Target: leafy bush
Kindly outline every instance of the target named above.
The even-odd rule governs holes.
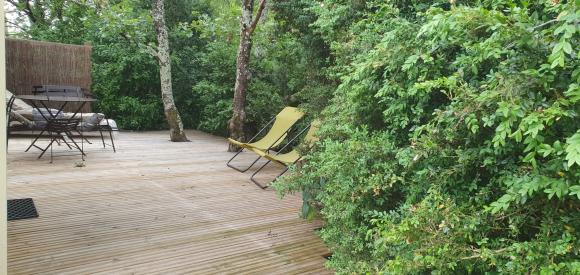
[[[385,35],[367,52],[353,51],[353,63],[344,72],[332,103],[322,114],[325,119],[320,141],[299,171],[275,183],[281,193],[304,191],[310,197],[309,206],[319,209],[326,224],[320,234],[334,253],[329,265],[340,273],[384,272],[397,274],[402,273],[576,273],[580,272],[580,119],[580,73],[578,45],[580,41],[580,9],[575,3],[541,2],[518,4],[508,1],[495,1],[472,7],[458,7],[435,4],[431,7],[411,1],[413,9],[390,3],[367,5],[383,16],[369,15],[351,24],[359,29],[364,22],[371,30],[380,25]],[[335,13],[337,1],[323,1]],[[352,41],[365,40],[366,32]],[[334,22],[316,22],[320,26]]]
[[[122,42],[112,41],[105,45],[93,45],[93,57],[92,74],[93,80],[92,93],[99,99],[95,109],[106,114],[110,118],[115,119],[121,129],[143,130],[148,129],[162,129],[167,126],[164,121],[163,108],[158,91],[158,87],[151,84],[159,81],[155,61],[146,53],[140,52],[136,46],[131,47]]]
[[[116,99],[116,108],[119,127],[123,129],[133,129],[137,130],[156,129],[163,129],[167,127],[163,115],[163,107],[159,101],[155,99],[148,101],[144,101],[131,97],[122,97]]]

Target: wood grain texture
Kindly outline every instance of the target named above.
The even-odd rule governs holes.
[[[117,136],[118,153],[100,147],[98,142],[88,145],[86,167],[74,167],[81,157],[71,156],[55,158],[53,165],[46,159],[36,160],[37,152],[23,152],[30,139],[18,138],[10,139],[8,157],[8,198],[34,198],[40,217],[35,219],[12,221],[8,223],[8,266],[10,274],[263,274],[323,274],[331,272],[323,267],[328,250],[314,232],[321,222],[308,222],[298,217],[301,200],[297,195],[279,199],[273,190],[261,190],[248,180],[251,170],[243,174],[226,167],[225,162],[232,156],[224,139],[189,130],[190,143],[170,143],[166,131],[139,133],[121,132]],[[278,172],[280,168],[274,166],[264,174],[264,179]]]

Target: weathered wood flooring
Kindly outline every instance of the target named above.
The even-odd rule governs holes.
[[[250,170],[243,174],[226,167],[225,163],[233,154],[226,152],[226,140],[196,131],[188,131],[190,143],[170,143],[167,132],[117,133],[118,152],[114,154],[110,148],[103,149],[98,142],[88,146],[85,167],[75,167],[81,156],[57,157],[51,165],[49,156],[37,160],[38,151],[23,152],[31,138],[12,138],[9,143],[8,162],[8,198],[33,198],[40,214],[40,218],[12,221],[8,222],[8,257],[10,274],[254,274],[322,274],[331,272],[324,268],[324,256],[329,252],[313,230],[321,225],[316,222],[307,222],[298,217],[301,201],[298,196],[289,196],[281,200],[273,190],[261,190],[249,181]],[[64,149],[55,147],[55,152]]]

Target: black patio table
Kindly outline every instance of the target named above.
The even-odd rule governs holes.
[[[77,116],[85,105],[90,102],[96,102],[97,100],[92,98],[61,96],[39,95],[21,95],[16,97],[22,100],[29,102],[39,113],[46,122],[40,133],[36,135],[29,147],[24,151],[28,151],[33,147],[42,151],[38,158],[41,158],[50,147],[51,151],[51,163],[53,158],[52,149],[52,145],[56,140],[57,144],[61,140],[71,149],[73,149],[64,137],[66,136],[73,144],[75,148],[79,151],[83,160],[85,155],[83,147],[78,145],[72,132],[78,132],[81,137],[81,146],[84,138],[81,132],[76,129],[81,121]],[[68,103],[80,103],[71,117],[66,118],[59,118]],[[34,145],[38,140],[46,131],[50,137],[50,144],[44,148]],[[55,103],[60,105],[55,113],[48,107],[47,103]]]

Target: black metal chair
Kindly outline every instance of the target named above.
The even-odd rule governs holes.
[[[49,96],[79,97],[83,97],[94,98],[93,94],[86,90],[80,87],[76,86],[52,85],[41,85],[33,87],[33,94],[41,94]],[[100,123],[96,123],[90,126],[85,125],[81,122],[79,127],[73,131],[82,136],[81,131],[99,131],[100,136],[104,149],[108,145],[110,145],[115,153],[116,149],[112,132],[113,130],[108,121],[106,117],[102,119],[106,121],[106,125],[101,125]],[[111,141],[111,144],[106,144],[103,132],[108,132],[109,137]],[[88,144],[92,144],[86,137],[82,137]]]
[[[99,131],[100,136],[102,143],[104,149],[107,145],[111,146],[114,152],[116,152],[116,149],[112,132],[113,132],[113,129],[108,120],[105,116],[100,120],[103,121],[103,119],[106,123],[105,125],[101,125],[100,122],[94,125],[90,126],[85,126],[81,125],[77,130],[77,131],[80,135],[82,131]],[[103,132],[108,132],[109,137],[111,142],[111,144],[107,144],[105,140]],[[92,144],[89,140],[85,138],[85,142],[86,141],[90,144]]]
[[[70,141],[75,148],[81,153],[81,157],[83,161],[86,155],[83,147],[78,145],[78,143],[74,140],[72,132],[77,130],[77,128],[80,122],[80,119],[55,119],[57,118],[48,120],[46,126],[44,130],[48,133],[49,137],[49,143],[44,149],[36,145],[35,144],[38,139],[38,136],[29,147],[29,148],[33,146],[37,148],[43,152],[37,158],[41,158],[46,152],[50,147],[51,159],[51,163],[53,160],[53,154],[52,147],[53,143],[62,140],[65,145],[70,149],[74,149],[69,142]],[[81,132],[81,139],[84,138]]]

